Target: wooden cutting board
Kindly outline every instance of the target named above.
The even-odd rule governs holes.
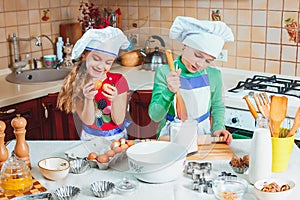
[[[231,160],[232,156],[233,158],[233,153],[230,148],[230,146],[224,143],[214,143],[216,144],[203,145],[199,145],[198,147],[198,151],[197,153],[187,157],[187,160]]]
[[[219,143],[215,143],[202,145],[198,145],[198,151],[197,153],[187,157],[187,160],[231,160],[232,156],[233,158],[233,153],[230,148],[230,146],[223,142]],[[161,141],[170,141],[170,138],[167,136],[162,136],[158,139]]]
[[[75,45],[76,41],[81,37],[83,33],[82,32],[81,26],[79,22],[74,22],[76,23],[72,23],[60,24],[59,27],[60,31],[60,35],[63,39],[64,43],[66,43],[68,37],[69,39],[71,44]]]

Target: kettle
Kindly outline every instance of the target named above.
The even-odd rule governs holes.
[[[144,63],[142,66],[143,69],[148,70],[152,70],[152,71],[156,70],[156,68],[164,64],[167,64],[167,59],[165,53],[156,46],[154,49],[154,51],[151,51],[151,49],[149,47],[150,42],[154,42],[155,41],[150,39],[155,39],[159,41],[161,45],[162,49],[163,48],[165,47],[165,43],[163,39],[159,36],[155,35],[151,35],[153,36],[149,37],[147,41],[146,40],[145,48],[140,50],[140,53],[145,57],[144,62]]]

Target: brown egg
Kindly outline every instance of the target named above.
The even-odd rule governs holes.
[[[105,154],[101,154],[97,157],[97,161],[101,163],[105,163],[109,161],[109,157]]]
[[[98,154],[95,152],[91,152],[90,154],[89,152],[87,159],[90,160],[95,160],[97,158]]]
[[[119,141],[115,141],[113,142],[112,143],[110,146],[112,150],[113,149],[116,147],[119,147],[120,146],[120,142]]]
[[[119,140],[121,145],[122,145],[126,143],[126,139],[124,138],[122,138]]]
[[[119,147],[116,147],[112,150],[114,150],[116,154],[121,152],[122,150],[122,148],[118,146]]]
[[[128,145],[126,144],[122,144],[121,147],[122,151],[127,149],[128,147]]]
[[[135,144],[136,143],[132,140],[129,140],[128,139],[127,144],[129,147]]]
[[[94,88],[95,90],[99,90],[102,86],[102,81],[101,80],[98,80],[94,81]]]
[[[106,153],[107,156],[109,157],[113,157],[115,155],[115,151],[113,150],[108,150]]]
[[[107,93],[108,93],[112,90],[108,87],[110,87],[110,84],[106,83],[105,82],[102,86],[102,90]]]

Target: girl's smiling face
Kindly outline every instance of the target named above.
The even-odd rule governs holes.
[[[86,58],[87,73],[94,79],[104,79],[106,76],[106,74],[110,69],[115,60],[115,56],[95,51],[91,51],[87,53]]]
[[[214,57],[200,51],[184,45],[183,50],[182,57],[182,61],[186,67],[189,72],[194,73],[198,71],[200,71],[204,69],[208,66],[212,64],[215,58]]]

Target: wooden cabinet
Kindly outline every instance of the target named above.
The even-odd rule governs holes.
[[[50,94],[47,96],[4,107],[0,109],[0,120],[4,121],[6,125],[5,135],[5,142],[16,138],[15,137],[11,124],[11,120],[18,114],[19,114],[27,120],[26,131],[26,140],[75,140],[80,138],[77,132],[73,118],[73,114],[67,114],[57,109],[56,105],[58,93],[54,94]],[[14,112],[10,113],[4,113],[9,110],[14,108]],[[80,124],[77,128],[80,130]],[[81,123],[79,121],[76,125]]]
[[[150,138],[155,139],[156,137],[156,132],[158,127],[158,123],[151,120],[148,114],[148,108],[151,100],[152,94],[152,90],[137,90],[132,93],[130,97],[129,106],[129,112],[128,119],[132,121],[132,123],[128,128],[128,134],[130,139],[141,138],[139,139],[146,138]]]
[[[81,123],[78,117],[72,114],[67,114],[61,111],[56,108],[58,93],[54,93],[44,97],[27,101],[17,104],[1,108],[0,109],[1,113],[11,109],[15,109],[15,112],[8,114],[0,114],[0,120],[4,121],[7,127],[5,133],[6,133],[5,142],[14,139],[13,129],[10,124],[12,119],[18,114],[19,114],[27,120],[26,133],[26,139],[31,140],[76,140],[80,138],[77,130],[81,130]],[[158,126],[158,123],[151,120],[148,114],[148,109],[152,95],[152,90],[138,90],[131,93],[129,102],[130,108],[127,117],[132,123],[128,128],[128,134],[130,139],[134,139],[138,138],[141,139],[148,138],[155,139]]]
[[[33,99],[35,100],[31,100],[16,104],[0,108],[1,113],[0,116],[0,120],[1,120],[6,123],[5,137],[5,141],[8,141],[16,138],[13,132],[14,131],[11,125],[11,121],[15,116],[16,118],[16,114],[19,114],[27,120],[26,131],[26,139],[32,140],[41,139],[42,139],[42,135],[40,121],[40,112],[39,108],[38,99]],[[9,110],[14,110],[14,112],[10,113],[4,113]]]
[[[75,126],[72,113],[68,114],[59,110],[56,106],[57,102],[58,93],[54,93],[39,99],[40,105],[41,120],[41,124],[43,139],[48,140],[75,140],[79,139],[79,136]]]

